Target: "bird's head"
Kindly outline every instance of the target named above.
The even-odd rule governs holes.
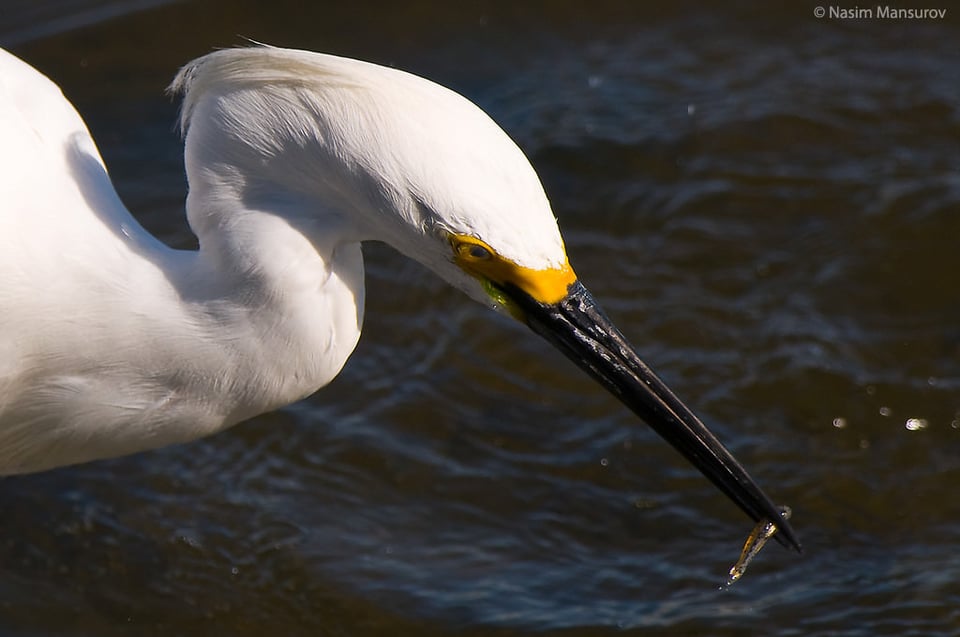
[[[537,174],[515,142],[478,107],[453,91],[411,74],[358,61],[312,53],[270,48],[218,51],[183,69],[173,88],[216,80],[221,84],[209,91],[187,90],[182,118],[186,126],[197,107],[212,109],[204,121],[216,120],[218,150],[259,178],[327,216],[342,216],[341,230],[347,239],[383,241],[417,260],[472,297],[517,319],[563,352],[666,439],[753,520],[769,519],[779,525],[781,542],[800,548],[795,535],[777,508],[708,429],[644,363],[579,280],[569,262],[558,226]],[[224,138],[235,140],[234,148],[224,149]],[[198,95],[214,96],[201,104]]]

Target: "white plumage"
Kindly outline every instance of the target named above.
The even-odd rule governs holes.
[[[363,311],[362,239],[385,240],[480,298],[487,298],[475,281],[451,262],[447,232],[475,235],[532,267],[549,267],[565,261],[559,234],[537,178],[519,150],[479,109],[449,90],[399,71],[326,55],[269,48],[218,51],[183,68],[170,88],[185,95],[182,123],[186,136],[187,217],[200,242],[199,252],[173,251],[145,232],[119,201],[86,126],[55,85],[9,53],[0,56],[3,155],[0,233],[0,473],[25,472],[126,453],[199,437],[311,394],[335,377],[358,341]],[[497,236],[506,227],[526,231]]]
[[[381,240],[417,260],[472,297],[521,320],[579,364],[658,431],[754,519],[775,519],[791,543],[797,542],[776,508],[708,430],[641,360],[576,279],[540,180],[521,151],[487,115],[463,97],[424,79],[400,71],[328,55],[267,47],[217,51],[183,67],[170,89],[183,97],[188,222],[199,240],[199,251],[174,251],[148,234],[121,204],[84,122],[51,81],[9,53],[0,51],[0,459],[0,474],[23,473],[144,450],[200,437],[311,394],[337,376],[361,335],[364,293],[361,241]]]

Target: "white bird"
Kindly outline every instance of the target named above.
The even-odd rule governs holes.
[[[647,367],[574,275],[542,184],[523,153],[485,113],[460,95],[413,74],[331,55],[261,46],[217,51],[185,65],[169,88],[183,97],[181,120],[188,185],[186,216],[200,243],[197,251],[173,250],[146,232],[121,203],[85,124],[54,83],[15,56],[0,50],[0,381],[0,474],[28,473],[190,441],[308,396],[337,376],[359,339],[364,305],[362,241],[379,239],[421,263],[470,296],[527,324],[587,371],[670,442],[754,520],[775,520],[786,543],[800,547],[788,523],[742,468],[690,410]]]

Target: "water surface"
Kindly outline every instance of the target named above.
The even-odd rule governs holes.
[[[145,225],[170,244],[188,248],[194,242],[182,218],[184,187],[175,105],[162,92],[179,65],[214,48],[255,40],[349,55],[410,70],[453,87],[483,106],[528,153],[552,199],[575,269],[645,358],[717,433],[777,502],[789,504],[806,552],[798,557],[771,544],[731,590],[718,591],[752,524],[630,413],[523,327],[486,311],[384,246],[368,246],[368,315],[361,343],[340,378],[310,399],[196,444],[4,481],[0,490],[0,635],[515,635],[945,635],[960,632],[960,392],[960,12],[926,22],[816,19],[811,5],[722,7],[681,1],[656,9],[630,3],[410,4],[312,8],[285,1],[135,3],[61,1],[44,5],[10,1],[0,21],[0,42],[57,80],[88,121],[124,200]]]

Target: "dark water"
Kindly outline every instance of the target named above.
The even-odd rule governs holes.
[[[1,482],[0,494],[0,635],[611,635],[960,635],[960,179],[960,8],[936,22],[815,19],[812,5],[672,3],[657,9],[632,3],[423,3],[313,7],[287,1],[178,3],[6,2],[0,12],[0,41],[60,82],[90,124],[123,198],[148,227],[173,245],[191,245],[181,212],[184,193],[175,106],[161,92],[180,64],[215,47],[255,40],[344,54],[405,68],[454,87],[487,109],[528,152],[551,197],[575,268],[643,355],[720,436],[776,501],[790,504],[806,551],[801,557],[771,545],[732,590],[717,591],[751,525],[739,512],[628,412],[522,327],[492,315],[383,246],[370,246],[367,324],[361,343],[340,378],[311,399],[197,444]]]

